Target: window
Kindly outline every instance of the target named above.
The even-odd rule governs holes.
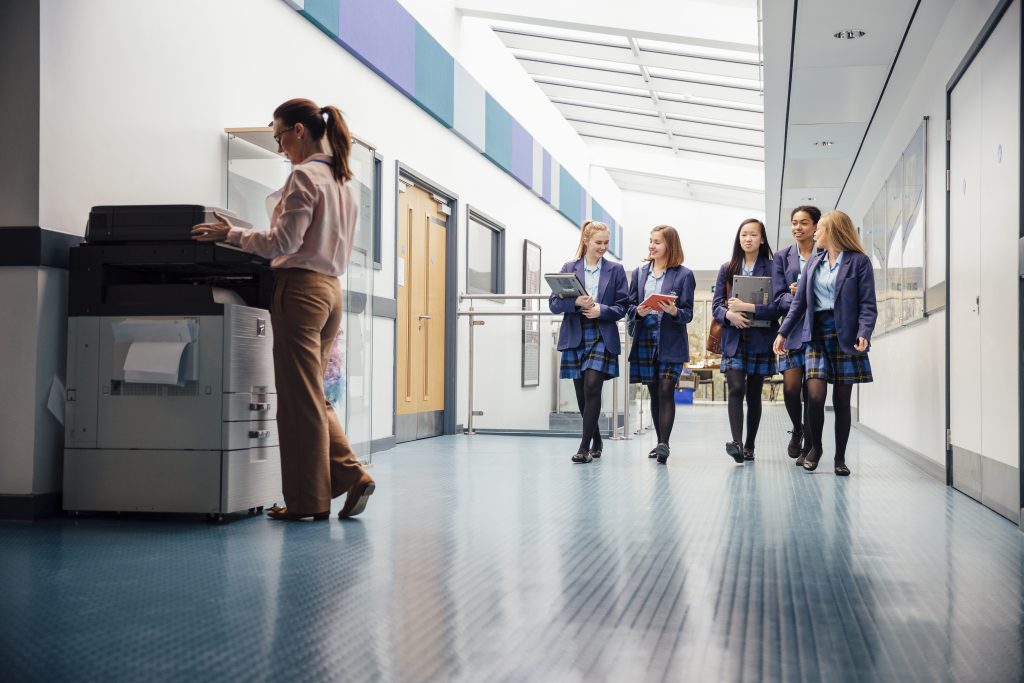
[[[475,211],[471,208],[468,214],[467,245],[467,292],[473,294],[503,294],[505,290],[504,255],[505,251],[505,232],[503,226]]]
[[[383,196],[382,187],[382,175],[383,157],[378,153],[374,151],[374,161],[373,165],[374,171],[374,215],[372,249],[372,255],[373,265],[375,270],[381,270],[382,266],[382,223],[381,219],[382,211],[382,200]]]

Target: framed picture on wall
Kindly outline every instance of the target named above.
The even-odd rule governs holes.
[[[537,387],[540,382],[540,316],[525,315],[522,319],[522,362],[521,387]],[[542,270],[541,265],[541,246],[524,239],[523,252],[523,294],[528,295],[536,295],[541,293]],[[523,310],[540,311],[541,299],[528,299],[523,301]]]

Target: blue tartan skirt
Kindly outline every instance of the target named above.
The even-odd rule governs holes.
[[[737,353],[733,356],[722,356],[720,370],[723,374],[731,370],[740,370],[749,375],[769,376],[776,373],[776,357],[773,351],[762,353],[749,352],[747,340],[742,336],[737,348]]]
[[[790,369],[797,368],[805,368],[805,353],[809,344],[805,343],[797,350],[787,350],[784,355],[777,357],[777,368],[778,372],[782,373]]]
[[[659,318],[652,314],[641,318],[637,322],[637,327],[633,344],[636,354],[629,366],[629,379],[630,383],[652,384],[660,380],[670,380],[676,383],[682,371],[683,363],[662,362],[657,359],[658,347]]]
[[[584,319],[582,325],[583,338],[579,346],[562,352],[559,377],[563,379],[580,379],[587,369],[603,372],[609,379],[619,376],[618,357],[608,351],[602,339],[598,325],[595,321]]]
[[[805,357],[805,380],[818,379],[834,384],[847,384],[868,383],[873,381],[870,363],[867,355],[854,355],[843,352],[838,342],[834,316],[831,312],[820,312],[815,314],[813,336],[812,340],[807,346]]]

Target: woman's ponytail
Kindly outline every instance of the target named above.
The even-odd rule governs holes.
[[[351,179],[352,175],[348,158],[351,150],[352,142],[350,133],[346,123],[340,111],[335,106],[329,105],[320,109],[321,114],[326,115],[326,134],[333,157],[333,171],[335,179],[339,181],[346,181]]]

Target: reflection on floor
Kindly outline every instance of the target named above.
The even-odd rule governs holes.
[[[855,430],[850,451],[851,479],[835,478],[829,455],[814,475],[801,472],[784,453],[786,418],[780,407],[767,407],[755,464],[738,467],[725,455],[725,408],[700,406],[680,409],[668,467],[647,459],[654,437],[606,443],[604,459],[589,465],[570,464],[575,442],[551,438],[447,437],[407,444],[374,458],[378,488],[365,515],[351,522],[284,523],[249,517],[212,527],[199,520],[116,516],[0,524],[1,671],[5,680],[223,680],[577,681],[1018,680],[1024,670],[1024,536],[1011,523],[923,474]]]

